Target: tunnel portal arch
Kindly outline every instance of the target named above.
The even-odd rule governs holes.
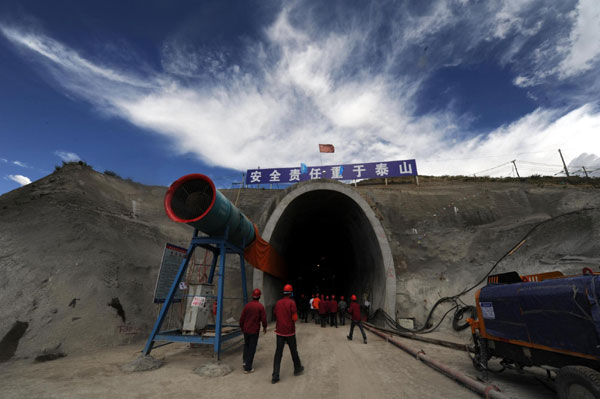
[[[298,184],[286,190],[274,209],[268,217],[262,236],[284,257],[296,279],[306,278],[298,268],[309,265],[315,267],[314,262],[307,258],[303,259],[302,266],[294,265],[297,258],[318,254],[310,251],[328,251],[327,246],[322,244],[327,233],[339,236],[333,240],[333,251],[337,251],[337,264],[333,265],[330,272],[339,274],[337,285],[327,285],[321,292],[326,291],[333,287],[342,294],[356,293],[362,303],[364,293],[369,294],[373,310],[381,308],[391,315],[395,316],[396,302],[396,276],[391,249],[382,225],[365,199],[353,188],[335,181],[311,181]],[[271,308],[280,297],[283,282],[254,268],[253,277],[253,286],[263,292],[262,300],[270,314]],[[317,268],[312,273],[308,270],[309,274],[316,274]],[[321,218],[331,218],[324,222]]]

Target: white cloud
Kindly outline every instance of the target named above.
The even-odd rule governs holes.
[[[587,153],[583,153],[577,157],[571,160],[571,161],[568,165],[568,169],[572,172],[579,175],[583,175],[587,172],[589,176],[596,176],[600,177],[600,156],[593,154]]]
[[[516,86],[523,87],[529,87],[535,85],[536,83],[529,78],[525,76],[519,75],[513,81],[513,82]]]
[[[12,180],[18,183],[22,186],[26,185],[31,183],[31,181],[28,177],[21,175],[8,175],[7,177]]]
[[[20,166],[18,167],[28,168],[28,166],[26,164],[19,161],[13,161],[12,163],[15,165]]]
[[[164,71],[174,76],[188,78],[217,77],[223,77],[223,73],[234,73],[240,69],[235,65],[230,66],[227,62],[227,56],[222,51],[204,46],[199,48],[192,43],[185,41],[168,40],[163,43],[160,50],[161,56],[161,65]]]
[[[559,85],[561,96],[565,96],[565,86],[560,86],[566,80],[572,84],[577,77],[584,79],[583,87],[593,87],[590,91],[594,97],[600,84],[600,79],[597,73],[593,73],[600,65],[600,7],[597,0],[577,0],[551,3],[545,2],[533,3],[531,8],[523,7],[508,20],[515,36],[503,58],[505,63],[510,62],[519,75],[514,81],[517,86],[526,87],[544,84]],[[528,26],[520,26],[524,21],[530,21]],[[550,23],[553,34],[547,33]],[[545,21],[544,15],[549,17]]]
[[[343,163],[416,158],[422,174],[471,174],[530,152],[524,160],[552,165],[557,163],[557,149],[562,147],[571,158],[600,146],[600,113],[592,105],[579,105],[567,113],[554,110],[540,109],[506,126],[474,137],[463,117],[448,111],[414,117],[415,94],[428,75],[421,69],[459,63],[476,47],[515,36],[507,47],[506,59],[516,59],[527,42],[542,30],[543,24],[526,18],[537,2],[512,0],[499,3],[489,2],[455,4],[442,1],[435,2],[427,13],[416,15],[401,9],[402,23],[390,25],[390,43],[375,67],[371,61],[373,38],[380,34],[376,6],[363,24],[350,20],[348,30],[325,31],[315,26],[312,18],[291,18],[289,14],[306,12],[303,7],[285,9],[265,32],[265,42],[248,45],[245,66],[229,63],[227,55],[214,49],[195,49],[174,39],[165,43],[161,49],[163,71],[142,74],[90,60],[75,50],[44,35],[1,25],[0,31],[19,48],[29,50],[47,67],[56,81],[70,93],[88,101],[101,110],[168,137],[175,152],[194,154],[209,164],[238,169],[320,163],[317,143],[336,144],[336,154],[328,154],[324,162]],[[520,71],[513,83],[525,88],[538,84],[540,78],[551,76],[567,53],[554,42],[537,45],[532,54],[541,62],[550,58],[555,62],[531,71]],[[580,56],[596,51],[577,43],[594,31],[587,19],[574,27],[566,47],[577,65],[590,65],[592,58]],[[459,24],[471,33],[463,42],[437,40],[445,31]],[[409,64],[414,46],[424,48],[430,43],[437,48],[427,59]],[[57,150],[56,155],[67,161],[80,160],[77,154]],[[590,4],[582,2],[579,7],[584,10]],[[561,57],[546,57],[550,52]]]
[[[0,162],[5,163],[9,162],[8,161],[7,159],[1,158],[0,157]]]
[[[565,77],[575,75],[590,69],[595,61],[599,60],[600,52],[600,5],[597,0],[580,0],[576,12],[576,20],[569,39],[569,46],[566,52],[567,54],[561,63],[559,69],[561,74]]]
[[[562,164],[557,150],[561,148],[567,162],[594,148],[600,148],[600,137],[597,133],[600,128],[600,115],[590,106],[583,106],[564,115],[557,115],[555,111],[538,110],[509,125],[500,128],[486,135],[479,136],[446,149],[442,148],[437,155],[441,161],[437,162],[431,157],[423,162],[419,170],[425,174],[472,174],[478,171],[488,169],[493,166],[508,162],[516,158],[517,164],[522,163],[518,170],[522,175],[539,174],[552,175],[562,170]],[[509,174],[511,166],[507,164],[507,168],[490,171],[487,175],[496,176]]]
[[[118,72],[112,69],[99,66],[84,58],[74,51],[66,47],[60,43],[46,36],[26,32],[2,25],[0,25],[0,30],[8,39],[17,44],[37,53],[61,68],[64,72],[81,74],[80,78],[84,79],[88,76],[92,76],[96,78],[105,79],[113,82],[141,87],[150,87],[149,83],[134,78]]]
[[[506,1],[498,2],[496,5],[497,9],[494,16],[490,22],[489,26],[492,37],[501,39],[506,37],[511,30],[522,28],[523,20],[522,12],[530,7],[535,2],[532,0],[508,0]]]
[[[63,151],[55,151],[55,154],[65,162],[75,162],[81,160],[81,159],[76,153]]]

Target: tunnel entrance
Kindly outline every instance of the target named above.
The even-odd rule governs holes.
[[[299,184],[290,190],[279,203],[268,220],[263,235],[285,260],[288,270],[289,281],[294,287],[295,295],[310,295],[315,293],[348,297],[355,293],[362,304],[366,296],[372,302],[372,310],[382,308],[391,315],[395,314],[395,272],[390,249],[382,226],[365,200],[354,189],[337,182],[309,182]],[[281,296],[281,288],[284,283],[255,269],[254,274],[254,286],[263,289],[263,301],[267,307],[272,306]]]

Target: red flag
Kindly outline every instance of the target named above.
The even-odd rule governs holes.
[[[319,151],[322,153],[334,153],[334,146],[331,144],[319,144]]]

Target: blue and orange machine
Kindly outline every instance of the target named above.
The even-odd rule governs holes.
[[[520,368],[528,366],[545,366],[557,369],[556,387],[560,398],[572,398],[581,397],[600,398],[600,273],[595,273],[584,267],[582,275],[566,276],[557,271],[520,277],[517,271],[489,276],[487,284],[476,293],[477,320],[469,319],[475,347],[474,366],[487,377],[488,360],[493,357],[502,358],[501,365],[511,365]]]
[[[177,179],[168,189],[163,203],[168,217],[175,222],[188,224],[195,229],[185,257],[182,261],[143,351],[143,355],[149,355],[152,349],[174,342],[184,342],[213,345],[216,358],[220,358],[221,344],[242,334],[237,325],[225,325],[222,321],[226,259],[227,254],[239,255],[242,295],[243,304],[247,304],[247,293],[245,267],[245,259],[253,266],[277,278],[284,279],[286,275],[285,264],[275,249],[259,235],[257,227],[233,204],[216,188],[214,183],[208,176],[201,174],[190,174]],[[207,283],[212,284],[216,274],[218,278],[215,325],[209,326],[215,329],[215,336],[184,335],[181,329],[161,331],[162,326],[180,283],[184,277],[194,251],[196,247],[201,247],[214,254]],[[227,333],[223,333],[223,327],[231,327],[236,329]],[[155,345],[159,340],[167,343]],[[217,273],[217,259],[219,264]],[[198,234],[204,233],[205,237]]]

